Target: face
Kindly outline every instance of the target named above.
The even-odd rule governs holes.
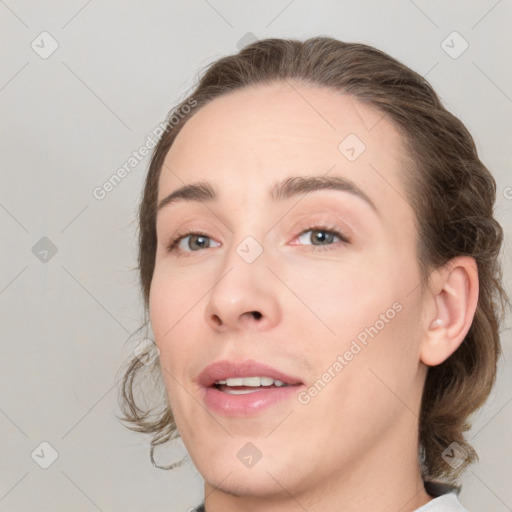
[[[240,90],[209,102],[186,123],[167,155],[159,183],[159,202],[185,186],[201,183],[201,188],[183,190],[164,203],[157,216],[158,247],[150,297],[150,316],[172,412],[190,456],[207,483],[232,494],[281,495],[284,489],[297,496],[311,489],[334,484],[345,475],[371,477],[398,460],[403,464],[405,450],[417,458],[416,424],[424,375],[419,359],[422,308],[414,213],[407,201],[402,175],[407,164],[400,134],[382,114],[348,96],[320,87],[281,83]]]

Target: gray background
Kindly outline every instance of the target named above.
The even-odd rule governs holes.
[[[271,36],[303,38],[320,34],[376,45],[427,77],[449,108],[462,119],[474,135],[481,157],[498,182],[497,215],[508,233],[504,255],[507,290],[511,289],[510,239],[512,232],[511,119],[512,107],[511,38],[512,1],[368,1],[350,2],[285,0],[256,2],[213,0],[128,2],[89,0],[35,2],[0,0],[1,34],[0,100],[2,109],[0,219],[2,238],[0,277],[1,338],[0,405],[1,452],[0,461],[0,511],[42,510],[47,511],[185,511],[202,500],[202,481],[190,462],[170,473],[153,468],[148,457],[148,438],[125,429],[113,416],[117,408],[116,372],[138,342],[128,337],[138,328],[143,315],[136,276],[136,209],[149,158],[142,160],[118,186],[99,201],[91,194],[94,188],[102,185],[137,150],[189,87],[197,71],[220,56],[236,51],[240,40],[250,31],[260,38]],[[512,511],[512,398],[511,331],[506,329],[498,384],[484,409],[476,416],[470,436],[480,455],[480,460],[463,479],[462,502],[472,510]],[[163,455],[171,462],[183,448],[179,443]],[[39,466],[52,461],[48,442],[59,456],[46,470]],[[59,46],[50,56],[52,41],[43,31],[47,31]]]

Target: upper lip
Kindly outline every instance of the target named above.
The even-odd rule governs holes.
[[[302,384],[301,380],[293,376],[289,375],[270,366],[253,360],[247,360],[238,362],[225,360],[221,360],[208,365],[200,373],[198,377],[199,384],[205,387],[209,387],[213,385],[218,381],[230,378],[243,377],[251,377],[256,376],[261,377],[266,376],[283,382],[290,385]]]

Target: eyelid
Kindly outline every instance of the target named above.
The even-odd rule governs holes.
[[[303,231],[312,230],[317,230],[336,231],[345,241],[350,241],[353,235],[353,230],[345,221],[341,220],[341,216],[333,212],[321,211],[313,212],[303,215],[296,221],[289,225],[290,231],[294,231],[298,237]]]
[[[188,255],[195,252],[202,252],[200,251],[184,251],[178,248],[180,242],[184,239],[190,236],[195,235],[201,236],[207,238],[216,242],[223,245],[213,237],[207,233],[203,230],[191,228],[182,231],[178,231],[171,236],[166,244],[166,251],[170,253],[175,251],[181,254],[186,254]]]
[[[292,240],[296,240],[305,233],[309,231],[322,231],[327,232],[339,237],[341,241],[337,243],[349,244],[351,243],[351,239],[348,235],[345,230],[336,225],[329,222],[313,222],[311,223],[304,223],[300,225],[300,230],[297,234]],[[300,244],[294,243],[290,245],[301,245],[312,246],[318,249],[320,248],[324,248],[324,250],[332,246],[336,243],[324,245],[304,244]]]

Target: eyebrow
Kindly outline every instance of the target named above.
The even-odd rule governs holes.
[[[379,213],[373,201],[357,186],[351,181],[345,178],[332,176],[333,177],[319,176],[310,177],[306,176],[296,176],[287,178],[274,184],[269,192],[270,198],[274,201],[282,201],[300,195],[322,190],[337,190],[347,192],[357,197],[365,202],[375,213]],[[174,191],[158,202],[157,213],[167,206],[182,201],[214,202],[218,199],[218,195],[215,189],[211,183],[204,181],[185,185]]]

